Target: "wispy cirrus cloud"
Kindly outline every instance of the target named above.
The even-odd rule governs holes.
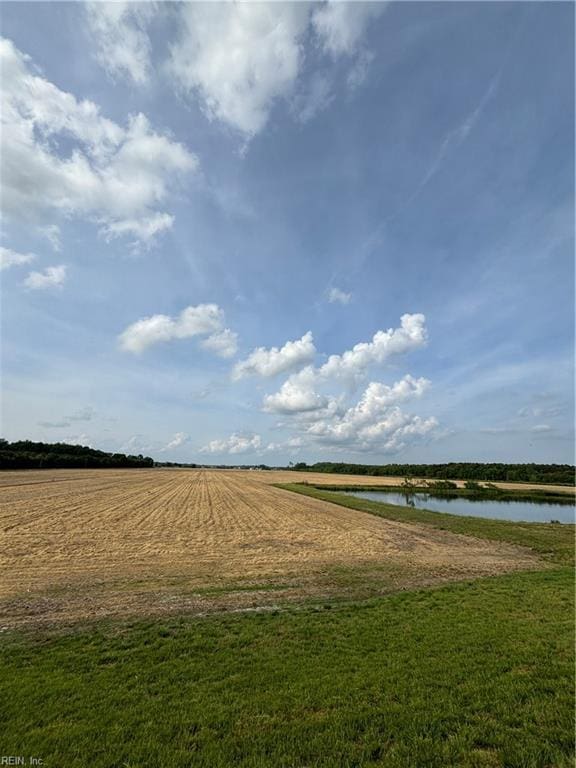
[[[157,4],[153,2],[116,2],[88,2],[85,6],[89,29],[95,42],[95,57],[107,73],[114,79],[118,77],[126,77],[137,84],[142,85],[148,80],[150,72],[150,64],[151,44],[147,28],[157,10]]]
[[[352,298],[352,294],[345,292],[340,289],[336,287],[332,287],[328,294],[328,303],[339,303],[343,305],[349,304]]]

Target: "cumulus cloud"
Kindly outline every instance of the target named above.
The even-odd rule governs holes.
[[[84,217],[94,222],[107,237],[130,235],[137,241],[150,244],[155,236],[173,223],[170,215],[156,208],[166,200],[174,179],[197,168],[197,158],[181,144],[153,130],[145,114],[131,115],[126,128],[102,116],[99,107],[90,100],[80,101],[36,73],[29,58],[15,47],[11,41],[2,38],[0,42],[0,63],[3,75],[2,102],[1,167],[4,213],[11,218],[25,217],[41,226],[43,217],[54,213],[69,217]],[[65,154],[62,145],[71,147]]]
[[[301,76],[306,41],[318,41],[322,51],[332,59],[358,56],[348,80],[357,85],[364,79],[371,56],[361,49],[361,39],[371,19],[382,13],[385,3],[350,3],[330,2],[319,5],[313,13],[309,3],[187,3],[182,5],[179,36],[172,48],[167,69],[182,92],[196,95],[208,117],[229,124],[249,139],[263,129],[275,104],[282,100],[290,100],[292,113],[301,122],[307,122],[331,102],[333,97],[332,76],[320,70],[312,73],[306,83]]]
[[[237,380],[252,375],[256,375],[264,377],[271,377],[292,370],[300,368],[313,360],[316,350],[314,345],[312,333],[309,331],[298,340],[286,342],[282,348],[273,347],[269,349],[262,347],[255,349],[246,360],[240,361],[233,370],[233,378]]]
[[[331,446],[341,446],[353,451],[364,451],[374,449],[393,452],[405,447],[407,441],[429,434],[438,425],[435,418],[424,418],[404,413],[399,407],[399,403],[421,396],[431,383],[423,378],[416,379],[408,375],[391,386],[378,382],[370,382],[357,403],[342,412],[336,412],[326,415],[322,414],[305,427],[304,435],[315,443]]]
[[[320,410],[326,408],[330,401],[326,396],[320,394],[316,391],[317,375],[312,366],[308,366],[301,371],[289,377],[282,385],[277,393],[265,396],[263,406],[265,411],[274,413],[289,414],[303,413]]]
[[[179,432],[174,434],[173,439],[160,450],[164,451],[168,451],[180,447],[188,442],[189,442],[189,435],[183,432]]]
[[[346,405],[356,385],[365,378],[372,367],[384,363],[390,356],[404,353],[422,346],[427,340],[425,318],[422,314],[405,315],[401,318],[401,327],[377,332],[370,342],[363,342],[339,355],[333,355],[321,366],[308,365],[299,371],[291,374],[276,393],[266,395],[263,402],[263,411],[291,417],[287,423],[280,425],[296,432],[295,438],[302,440],[303,446],[357,452],[372,450],[394,453],[402,449],[408,444],[434,432],[438,422],[432,417],[424,418],[403,412],[400,407],[402,403],[422,396],[431,384],[426,378],[415,378],[408,374],[392,385],[371,380],[355,405]]]
[[[44,290],[52,288],[60,288],[63,284],[66,278],[66,273],[67,269],[65,265],[47,267],[43,272],[35,271],[29,273],[23,283],[26,288],[33,290]]]
[[[4,270],[14,266],[20,266],[29,263],[37,257],[31,253],[23,254],[5,247],[0,247],[0,270]]]
[[[346,55],[352,55],[357,49],[360,41],[370,21],[382,13],[386,6],[387,2],[340,2],[340,0],[329,0],[315,10],[312,17],[312,23],[324,50],[333,56]]]
[[[172,47],[168,70],[183,91],[197,95],[207,116],[227,123],[249,137],[257,133],[265,126],[274,101],[290,92],[298,74],[302,56],[301,37],[307,26],[309,10],[305,3],[187,3],[181,7],[180,37]]]
[[[238,345],[238,334],[227,328],[226,328],[220,332],[213,334],[201,342],[202,347],[211,351],[221,357],[226,358],[232,357],[236,354]]]
[[[331,355],[326,363],[319,370],[319,376],[329,378],[356,378],[364,373],[372,365],[382,365],[390,356],[405,353],[423,346],[427,340],[426,322],[424,314],[404,314],[401,318],[401,326],[395,329],[381,330],[377,331],[370,342],[362,342],[340,355]]]
[[[332,287],[328,295],[328,301],[331,303],[339,303],[345,305],[349,304],[352,297],[352,293],[347,293],[343,291],[336,287]]]
[[[220,440],[213,440],[199,450],[202,453],[217,454],[239,454],[257,451],[262,447],[262,440],[260,436],[256,434],[242,434],[234,433],[227,438]]]
[[[150,78],[152,49],[149,27],[155,15],[166,12],[176,19],[176,32],[164,70],[175,88],[182,94],[196,98],[208,119],[222,121],[249,139],[264,129],[275,103],[288,100],[293,115],[301,122],[307,121],[330,103],[333,96],[333,75],[322,69],[311,72],[306,80],[302,76],[307,46],[314,46],[331,64],[339,57],[350,58],[349,84],[358,85],[364,79],[371,55],[362,48],[361,40],[370,21],[382,12],[385,3],[349,3],[329,2],[314,6],[308,3],[183,3],[172,6],[160,3],[90,2],[86,8],[88,28],[93,38],[96,58],[112,78],[125,77],[132,83],[144,85]]]
[[[215,304],[201,304],[187,307],[176,317],[159,314],[139,320],[126,328],[119,338],[121,348],[131,353],[140,353],[154,344],[198,336],[207,336],[202,345],[226,358],[235,352],[236,334],[224,327],[224,311]]]
[[[340,355],[331,355],[325,363],[319,367],[309,365],[288,377],[277,393],[265,396],[263,406],[265,411],[288,414],[315,411],[334,406],[337,399],[319,393],[320,388],[337,384],[355,385],[365,378],[368,371],[372,366],[381,365],[391,356],[405,353],[423,346],[427,340],[425,316],[421,314],[404,314],[401,319],[400,328],[377,331],[370,342],[361,342]],[[313,358],[314,352],[310,351],[308,358],[299,362],[308,362]],[[257,349],[253,355],[262,351]]]
[[[67,444],[93,448],[92,438],[85,433],[81,434],[67,435],[62,438],[62,442]]]
[[[125,76],[137,84],[145,83],[149,75],[151,46],[147,30],[147,26],[155,11],[155,3],[121,2],[90,2],[85,5],[88,24],[96,45],[95,55],[99,63],[111,77]]]
[[[265,395],[262,408],[265,412],[287,416],[286,420],[276,424],[277,428],[289,430],[289,438],[264,445],[259,435],[236,433],[225,439],[213,441],[201,449],[206,453],[237,453],[259,450],[273,452],[297,448],[358,453],[369,451],[392,454],[402,450],[412,443],[434,435],[439,424],[434,417],[411,414],[402,410],[403,403],[421,398],[430,386],[428,379],[407,374],[393,384],[370,380],[355,403],[350,401],[357,384],[366,378],[373,366],[384,363],[391,356],[405,353],[423,346],[427,340],[425,317],[421,314],[404,314],[399,327],[377,331],[370,342],[363,342],[339,355],[331,355],[324,364],[317,367],[311,363],[316,353],[311,332],[305,334],[300,340],[287,342],[282,348],[259,348],[234,368],[234,377],[238,379],[248,375],[272,376],[289,370],[294,366],[301,368],[289,375],[276,393]]]
[[[404,412],[398,404],[422,396],[431,382],[423,378],[415,379],[408,375],[391,386],[378,382],[370,382],[357,402],[348,408],[342,407],[342,402],[331,401],[325,408],[308,414],[302,411],[296,412],[297,420],[292,426],[298,433],[288,440],[269,444],[266,450],[279,451],[294,448],[335,452],[363,453],[368,451],[393,454],[420,440],[434,435],[439,422],[433,417],[423,417]]]

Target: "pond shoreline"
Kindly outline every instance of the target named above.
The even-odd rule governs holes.
[[[312,487],[322,491],[343,492],[351,492],[358,491],[387,494],[400,493],[408,495],[421,494],[425,493],[436,498],[448,500],[456,498],[460,498],[477,501],[525,502],[555,504],[569,506],[575,506],[575,498],[571,495],[539,489],[520,491],[496,488],[492,489],[471,490],[463,488],[447,489],[440,489],[428,486],[378,485],[370,485],[354,484],[338,485],[300,482],[296,484],[306,487]]]
[[[518,498],[488,497],[482,493],[471,497],[466,497],[462,494],[449,495],[435,492],[428,489],[420,491],[410,490],[391,491],[373,490],[356,490],[342,492],[349,497],[368,500],[376,503],[391,504],[404,508],[413,508],[424,509],[436,514],[443,513],[465,517],[472,515],[486,519],[533,523],[574,524],[575,505],[547,499],[542,499],[526,501]]]

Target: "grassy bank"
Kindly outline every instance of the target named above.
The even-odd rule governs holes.
[[[559,564],[574,564],[574,540],[575,526],[568,524],[540,523],[524,523],[465,516],[460,516],[377,502],[302,484],[283,484],[276,486],[284,489],[380,516],[393,520],[431,525],[440,529],[491,540],[503,541],[531,548],[545,558]]]
[[[108,768],[112,766],[138,768],[305,766],[457,766],[560,767],[572,765],[573,588],[570,569],[553,569],[407,593],[359,604],[274,614],[226,615],[205,619],[139,623],[123,627],[102,625],[93,631],[56,637],[35,635],[4,638],[2,649],[2,753],[40,756],[46,768]]]

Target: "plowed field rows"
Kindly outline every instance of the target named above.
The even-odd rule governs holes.
[[[4,473],[0,478],[0,524],[2,532],[0,591],[6,614],[43,611],[38,601],[42,596],[46,611],[61,610],[67,594],[74,597],[79,611],[83,596],[98,588],[100,612],[106,613],[106,602],[112,599],[117,609],[137,583],[149,589],[167,579],[185,579],[188,589],[241,580],[262,583],[292,575],[302,582],[335,567],[374,564],[447,579],[532,567],[537,562],[529,552],[508,545],[485,542],[418,525],[397,523],[269,486],[279,473],[195,470],[63,471]]]

